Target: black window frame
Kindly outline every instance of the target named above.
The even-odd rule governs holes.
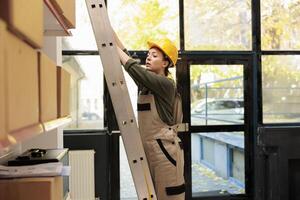
[[[229,58],[233,60],[238,59],[246,60],[249,66],[244,72],[244,80],[247,84],[244,87],[246,92],[244,96],[245,100],[245,125],[208,126],[190,127],[189,132],[179,134],[186,145],[184,146],[185,154],[185,173],[187,180],[187,188],[186,195],[187,199],[199,200],[212,199],[220,200],[239,199],[251,199],[261,191],[257,176],[259,169],[255,168],[257,166],[256,157],[259,153],[255,147],[257,144],[256,138],[258,134],[257,128],[264,125],[273,126],[299,126],[300,123],[288,123],[264,124],[262,118],[263,118],[262,107],[262,76],[261,57],[264,55],[300,55],[300,51],[261,51],[261,28],[260,5],[260,0],[251,0],[252,42],[252,51],[185,51],[184,22],[184,0],[179,0],[179,15],[180,59],[177,66],[177,83],[180,87],[179,90],[183,97],[184,113],[184,122],[190,123],[190,116],[189,92],[189,72],[188,67],[190,63],[204,59],[211,60],[216,64],[220,59]],[[247,149],[247,153],[245,152],[245,162],[246,172],[245,177],[246,195],[236,195],[233,197],[221,197],[193,198],[191,191],[191,178],[189,165],[191,156],[191,149],[187,147],[191,142],[190,132],[200,131],[203,132],[230,131],[244,131],[245,135],[245,150]],[[114,115],[110,115],[113,111],[111,100],[107,89],[105,89],[104,96],[104,106],[105,110],[104,115],[104,121],[105,129],[111,134],[118,129]],[[95,55],[99,55],[98,51],[84,50],[62,50],[62,56]],[[145,59],[147,51],[128,51],[138,56],[141,60]],[[112,172],[111,174],[115,184],[120,179],[119,172]],[[118,191],[121,186],[113,185],[111,191]],[[121,194],[117,193],[113,199],[119,199]],[[118,151],[113,151],[114,158],[117,158]],[[115,140],[114,145],[118,145],[119,140]],[[119,170],[117,167],[113,170]]]

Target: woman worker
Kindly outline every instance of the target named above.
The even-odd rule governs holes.
[[[176,103],[178,94],[176,88],[175,82],[171,77],[168,69],[175,66],[178,56],[178,51],[175,45],[168,39],[163,39],[156,42],[152,41],[148,41],[149,50],[146,60],[146,68],[139,65],[138,62],[131,58],[116,34],[115,37],[118,47],[118,51],[122,65],[138,86],[139,90],[138,101],[138,120],[139,128],[144,148],[150,169],[158,200],[184,200],[185,192],[184,169],[184,162],[182,145],[180,140],[177,135],[176,124],[181,122],[182,116],[182,112],[176,112],[179,108],[173,107],[181,104]]]

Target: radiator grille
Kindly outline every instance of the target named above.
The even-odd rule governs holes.
[[[95,151],[93,150],[76,150],[74,151],[69,151],[69,156],[71,169],[70,182],[69,181],[70,187],[70,195],[72,200],[95,200],[95,190],[94,167],[94,157]]]

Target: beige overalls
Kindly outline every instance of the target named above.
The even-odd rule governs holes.
[[[149,94],[147,95],[139,95],[138,102],[138,115],[139,127],[143,144],[149,165],[158,200],[185,200],[184,164],[183,151],[180,139],[177,134],[176,126],[169,126],[161,120],[158,114],[155,103],[153,94]]]

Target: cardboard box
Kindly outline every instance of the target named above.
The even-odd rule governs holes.
[[[75,28],[76,24],[76,1],[74,0],[52,0],[59,8],[58,7],[59,12],[61,12],[67,24],[68,28]]]
[[[8,179],[4,179],[0,180],[0,199],[11,200],[63,200],[63,189],[62,176],[56,177],[46,177],[26,178]]]
[[[0,61],[0,140],[6,138],[7,132],[6,133],[5,114],[5,103],[4,101],[5,93],[4,89],[5,89],[4,83],[5,85],[4,66],[4,47],[5,35],[6,27],[4,21],[0,20]]]
[[[43,17],[43,4],[44,4],[43,0],[0,0],[0,15],[7,23],[9,29],[15,33],[20,37],[25,40],[31,45],[36,48],[41,48],[43,43],[44,20]]]
[[[36,50],[35,50],[14,35],[7,31],[6,34],[5,53],[6,61],[5,59],[6,92],[6,96],[5,103],[6,101],[8,132],[9,132],[31,125],[39,123],[39,112],[38,89],[38,59]]]
[[[40,121],[42,122],[46,122],[57,118],[57,83],[56,64],[47,56],[43,53],[40,52],[38,55],[39,59],[39,80],[40,102]]]
[[[62,68],[58,66],[57,69],[57,78],[58,84],[57,82],[58,88],[58,97],[57,95],[58,101],[58,117],[64,117],[70,115],[70,95],[71,81],[71,77],[69,73],[65,70]]]

